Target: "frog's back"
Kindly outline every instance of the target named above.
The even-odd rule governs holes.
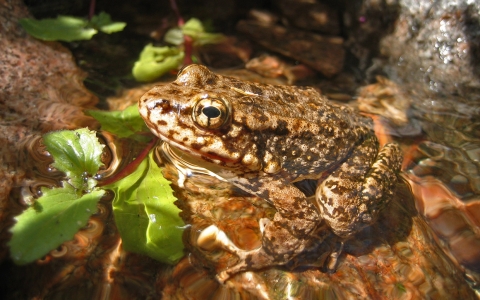
[[[264,114],[279,120],[290,118],[326,126],[340,126],[344,129],[368,125],[369,120],[353,113],[351,109],[346,107],[335,104],[322,95],[313,88],[309,87],[285,86],[280,86],[248,82],[225,76],[217,75],[215,80],[210,81],[209,85],[204,87],[204,90],[211,91],[228,99],[233,105],[236,114],[244,116],[251,113],[260,114]],[[257,123],[261,123],[264,118],[261,118]]]
[[[334,104],[312,88],[307,88],[287,86],[277,86],[243,82],[229,77],[217,76],[220,80],[210,87],[218,94],[222,93],[232,104],[234,111],[233,122],[239,126],[243,126],[254,138],[259,150],[259,156],[265,157],[271,154],[279,163],[285,172],[290,173],[294,177],[321,172],[340,162],[347,156],[354,145],[360,142],[364,136],[373,135],[371,120],[356,113],[350,108]]]

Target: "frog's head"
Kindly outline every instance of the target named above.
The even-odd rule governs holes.
[[[190,65],[182,70],[174,82],[161,86],[157,86],[142,96],[139,102],[139,110],[147,125],[153,133],[172,146],[182,151],[201,159],[218,164],[234,167],[240,165],[247,166],[251,169],[258,168],[258,161],[252,156],[255,147],[249,143],[250,137],[242,130],[243,126],[232,124],[233,110],[231,101],[233,92],[223,80],[224,77],[215,75],[205,67],[198,65]]]

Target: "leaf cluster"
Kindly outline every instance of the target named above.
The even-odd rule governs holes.
[[[199,19],[191,18],[184,25],[168,30],[164,38],[165,42],[175,45],[174,47],[169,46],[157,47],[150,44],[146,45],[140,54],[139,58],[135,63],[132,72],[135,79],[142,82],[151,81],[173,70],[180,68],[185,56],[183,45],[185,41],[184,36],[189,36],[192,40],[194,46],[199,46],[207,44],[218,43],[224,40],[224,36],[221,34],[207,32],[205,27]]]
[[[44,145],[54,160],[52,167],[65,173],[65,178],[59,187],[41,189],[42,195],[20,215],[16,217],[16,223],[11,229],[12,237],[9,242],[11,257],[16,264],[25,264],[35,261],[74,237],[75,233],[87,224],[88,220],[97,210],[97,203],[105,194],[107,190],[114,191],[113,209],[115,220],[122,238],[122,245],[127,250],[144,254],[166,263],[175,263],[183,254],[182,232],[184,224],[179,215],[179,210],[174,204],[175,198],[167,180],[162,177],[161,169],[155,163],[151,154],[143,160],[133,173],[107,186],[98,187],[96,176],[102,164],[101,157],[104,146],[97,140],[96,133],[85,128],[72,131],[67,130],[48,133],[43,136]],[[138,112],[137,106],[133,105],[122,111],[111,112],[91,111],[87,112],[100,122],[103,128],[121,137],[139,141],[145,140],[145,136],[138,133],[148,131]]]
[[[103,148],[96,137],[95,133],[86,129],[80,129],[73,131],[63,131],[48,133],[43,137],[46,148],[55,160],[52,166],[66,174],[66,180],[62,181],[60,188],[41,188],[42,196],[31,206],[16,218],[16,223],[11,230],[13,236],[9,242],[11,256],[16,264],[25,264],[42,257],[68,240],[72,239],[74,235],[81,227],[85,226],[90,216],[97,211],[97,203],[106,192],[96,187],[96,181],[94,177],[102,164],[100,158]]]

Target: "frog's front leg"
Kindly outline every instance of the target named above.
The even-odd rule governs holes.
[[[316,196],[320,209],[320,213],[335,234],[346,239],[363,228],[375,222],[379,214],[392,198],[394,189],[397,179],[397,174],[400,169],[402,156],[398,145],[393,143],[387,144],[378,152],[378,143],[375,136],[371,136],[355,149],[346,161],[319,185],[316,192]]]

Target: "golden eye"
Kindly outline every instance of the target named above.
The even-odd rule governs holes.
[[[192,117],[197,126],[206,129],[212,129],[210,130],[218,129],[228,122],[230,117],[230,113],[231,109],[229,103],[221,99],[215,98],[204,98],[198,100],[195,105],[192,112]]]

